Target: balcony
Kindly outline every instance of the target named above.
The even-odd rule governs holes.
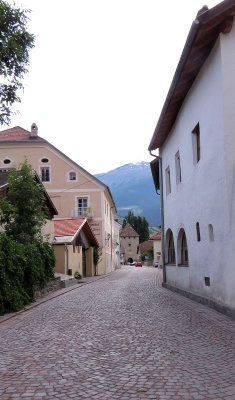
[[[73,208],[71,212],[71,217],[74,218],[92,218],[93,216],[93,211],[91,207],[76,207],[78,208]]]

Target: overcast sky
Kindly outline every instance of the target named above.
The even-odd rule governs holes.
[[[15,4],[31,9],[29,29],[36,37],[35,48],[31,51],[29,73],[24,82],[25,91],[21,95],[22,102],[16,106],[20,113],[12,119],[11,127],[18,125],[29,130],[33,121],[38,125],[39,135],[50,142],[92,174],[105,172],[130,162],[148,161],[152,159],[147,150],[191,25],[198,11],[205,3],[201,0],[171,0],[165,1],[149,0],[17,0]],[[219,3],[219,1],[208,0],[206,4],[210,8]]]

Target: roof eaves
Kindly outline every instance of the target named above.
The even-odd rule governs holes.
[[[148,151],[155,150],[163,144],[170,131],[173,126],[183,102],[201,68],[208,56],[220,32],[227,29],[225,25],[226,20],[231,26],[231,20],[235,13],[235,0],[226,0],[212,8],[202,13],[199,12],[196,19],[192,25],[189,33],[181,56],[175,73],[163,107],[156,127],[149,146]],[[193,47],[200,32],[202,36],[202,40],[207,36],[209,29],[211,35],[208,42],[204,41],[204,46],[198,49],[199,56],[196,63],[196,67],[189,72],[184,70],[186,65],[193,53]],[[202,32],[204,28],[206,32]]]

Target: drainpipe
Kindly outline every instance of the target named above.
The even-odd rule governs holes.
[[[158,159],[159,163],[159,167],[160,171],[159,170],[160,189],[161,209],[161,220],[162,240],[162,255],[163,275],[163,283],[166,283],[166,275],[165,256],[165,246],[164,241],[165,243],[164,236],[164,210],[163,191],[163,181],[162,164],[162,160],[160,156],[155,155],[149,150],[150,155]]]
[[[69,256],[67,244],[65,244],[65,248],[66,258],[66,274],[68,274],[69,260],[69,258],[68,260]]]

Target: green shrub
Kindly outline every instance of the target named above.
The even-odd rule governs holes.
[[[13,311],[17,311],[23,308],[23,306],[34,300],[34,294],[37,289],[42,289],[50,279],[54,277],[55,258],[53,249],[51,245],[40,240],[36,239],[30,244],[25,245],[21,243],[17,243],[4,233],[0,233],[0,314]]]
[[[74,274],[74,278],[77,279],[82,279],[82,276],[77,270]]]

